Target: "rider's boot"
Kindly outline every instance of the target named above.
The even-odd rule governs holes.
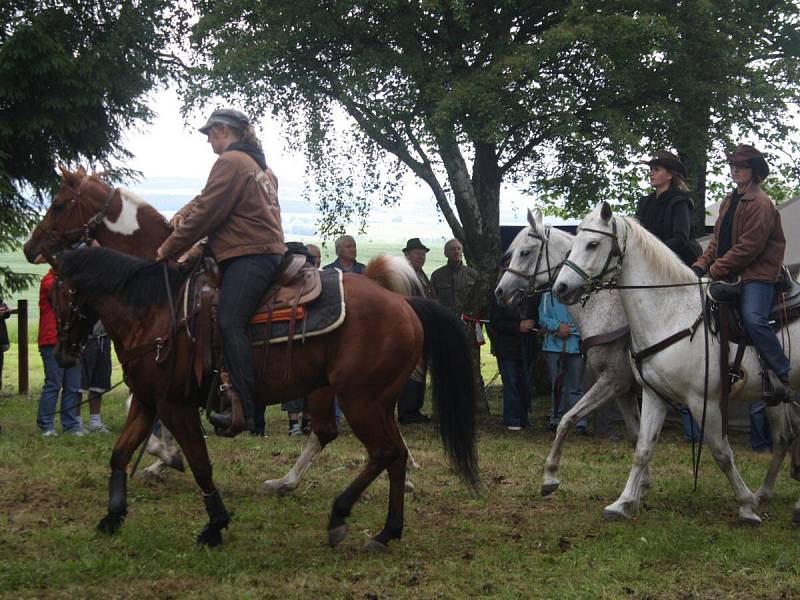
[[[231,385],[225,382],[221,387],[222,405],[229,408],[223,412],[210,412],[208,419],[215,427],[217,434],[224,437],[234,437],[245,430],[251,431],[255,430],[254,419],[254,412],[252,404],[247,400],[243,399]],[[223,377],[224,382],[228,378]]]
[[[776,406],[783,402],[790,402],[794,396],[787,377],[780,377],[771,370],[767,370],[769,386],[764,395],[764,402],[769,406]]]

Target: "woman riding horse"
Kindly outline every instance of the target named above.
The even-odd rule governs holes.
[[[728,156],[731,174],[737,189],[727,195],[721,204],[712,239],[704,253],[691,267],[699,277],[709,272],[713,280],[741,281],[739,308],[744,327],[757,350],[769,368],[768,375],[772,388],[771,393],[765,394],[765,402],[773,406],[792,398],[792,394],[788,379],[789,361],[769,323],[769,316],[776,291],[776,282],[780,280],[786,244],[779,213],[768,195],[761,189],[760,184],[769,175],[769,167],[762,153],[751,145],[739,145],[733,154]]]
[[[232,418],[232,413],[212,413],[209,419],[225,436],[234,437],[244,429],[254,431],[254,400],[255,374],[250,341],[247,334],[248,323],[274,279],[281,262],[285,248],[277,190],[277,178],[267,165],[261,145],[247,116],[235,109],[221,109],[213,112],[205,125],[199,129],[219,157],[213,166],[204,190],[177,213],[172,220],[174,231],[158,250],[158,259],[177,258],[197,242],[207,236],[209,246],[219,263],[223,275],[219,307],[219,323],[224,356],[231,380],[229,391],[240,397],[244,415],[244,425]]]

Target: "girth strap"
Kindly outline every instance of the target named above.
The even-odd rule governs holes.
[[[584,354],[593,347],[608,344],[629,335],[630,331],[630,327],[626,325],[615,330],[582,339],[580,343],[580,351]]]

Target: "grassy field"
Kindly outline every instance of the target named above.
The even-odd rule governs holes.
[[[607,523],[601,519],[601,508],[618,497],[633,458],[629,443],[571,437],[563,460],[562,489],[547,499],[538,495],[542,463],[553,437],[542,430],[544,401],[537,400],[533,430],[512,434],[500,426],[498,388],[490,389],[491,415],[481,418],[478,440],[484,490],[473,498],[449,471],[431,426],[407,426],[403,432],[422,469],[412,474],[418,493],[407,496],[405,536],[385,555],[365,554],[360,548],[384,523],[388,486],[385,476],[378,479],[357,504],[350,519],[350,535],[335,551],[326,546],[326,523],[333,498],[353,479],[366,460],[363,448],[344,425],[340,437],[323,452],[294,496],[279,498],[259,494],[260,481],[285,474],[299,452],[304,440],[287,437],[284,413],[271,406],[267,413],[268,438],[208,439],[217,483],[234,518],[222,547],[211,550],[195,547],[193,539],[206,520],[199,494],[189,474],[170,473],[164,485],[129,482],[129,516],[120,534],[112,539],[95,533],[95,524],[106,512],[108,459],[115,436],[40,438],[35,425],[36,398],[42,377],[39,361],[32,357],[32,396],[6,395],[0,399],[0,566],[0,598],[348,598],[355,599],[398,598],[793,598],[800,597],[799,531],[789,521],[800,487],[782,474],[773,501],[759,511],[765,521],[758,529],[736,526],[736,507],[727,481],[704,451],[698,491],[692,489],[690,448],[679,441],[679,431],[664,431],[652,465],[653,485],[640,516],[629,523]],[[734,438],[739,466],[747,483],[755,489],[766,468],[768,456],[751,453],[742,435]],[[124,391],[118,388],[105,401],[104,418],[116,434],[122,429]],[[6,375],[16,372],[14,352],[7,354]]]

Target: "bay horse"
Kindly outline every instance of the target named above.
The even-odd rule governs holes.
[[[49,257],[82,241],[93,240],[102,247],[111,248],[132,256],[155,260],[157,249],[172,232],[170,225],[156,209],[130,191],[110,186],[97,175],[90,175],[82,166],[74,173],[60,165],[61,185],[47,211],[23,247],[27,259],[33,263],[40,254]],[[309,394],[308,407],[311,414],[312,432],[306,445],[294,465],[283,478],[264,480],[262,490],[269,493],[285,494],[295,489],[317,455],[338,435],[332,397],[328,390]],[[399,264],[389,269],[368,269],[365,275],[378,281],[388,289],[399,293],[410,294],[409,281],[416,282],[416,277],[410,269],[406,277],[399,276]],[[148,443],[148,452],[152,449],[159,460],[143,472],[156,478],[163,471],[164,463],[172,465],[180,464],[179,451],[172,452],[158,438],[152,435]],[[168,441],[173,437],[167,432],[161,436]],[[411,458],[410,465],[416,467],[415,461]]]
[[[712,335],[707,346],[701,322],[707,281],[700,283],[692,271],[659,240],[630,217],[615,217],[609,205],[604,201],[584,218],[572,245],[572,250],[553,286],[554,293],[565,303],[574,304],[587,291],[609,281],[617,287],[630,327],[632,356],[639,356],[636,377],[643,389],[641,424],[632,468],[626,486],[619,498],[604,509],[604,517],[610,520],[631,518],[640,505],[643,478],[665,417],[668,400],[684,402],[697,422],[703,423],[705,376],[703,366],[706,360],[714,367],[719,364],[720,343]],[[797,412],[788,404],[766,408],[773,435],[774,455],[765,483],[757,495],[751,492],[737,470],[727,435],[723,435],[719,398],[721,380],[718,368],[709,368],[704,437],[718,465],[728,478],[739,506],[738,517],[742,523],[760,523],[761,519],[754,511],[760,500],[768,498],[778,470],[800,424]],[[731,400],[750,402],[762,399],[761,368],[755,349],[748,346],[741,366],[748,375],[742,387],[731,391]],[[796,352],[791,359],[791,386],[796,389],[800,381],[800,356]],[[800,335],[800,320],[783,327],[788,337]],[[799,499],[794,507],[793,521],[800,524],[800,503]]]

